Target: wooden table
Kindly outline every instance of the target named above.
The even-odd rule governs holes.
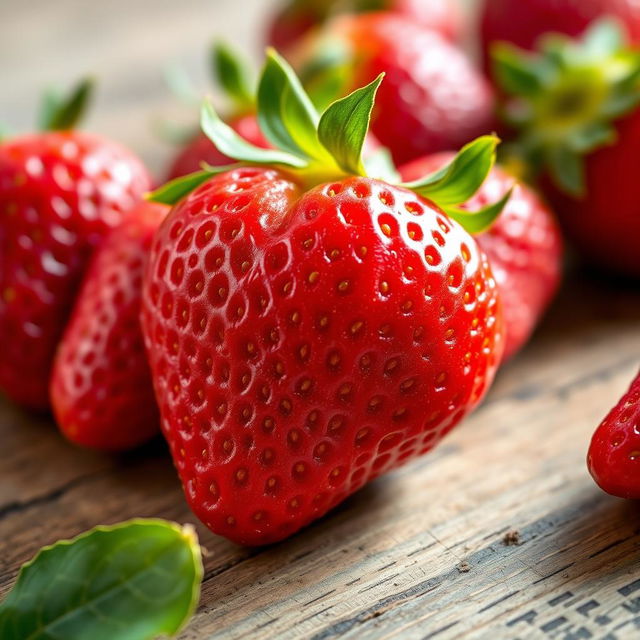
[[[207,553],[202,598],[198,614],[180,638],[294,638],[525,639],[640,638],[640,506],[601,494],[586,472],[584,457],[592,429],[626,387],[640,360],[640,296],[637,285],[620,286],[577,273],[569,276],[563,291],[529,348],[502,371],[484,406],[429,456],[374,482],[319,522],[286,542],[267,549],[242,549],[197,526]],[[168,149],[154,141],[145,113],[163,114],[173,108],[157,69],[177,56],[202,79],[201,53],[211,32],[226,33],[232,10],[223,2],[188,0],[182,3],[156,2],[156,14],[149,13],[149,3],[108,2],[109,8],[95,3],[4,0],[0,12],[0,55],[6,92],[0,103],[0,119],[27,128],[37,85],[48,79],[69,79],[93,63],[106,78],[92,127],[127,141],[158,169],[166,160]],[[20,565],[44,545],[94,526],[140,516],[156,516],[193,523],[163,444],[159,440],[139,452],[114,458],[75,449],[62,440],[49,419],[30,417],[5,403],[0,408],[0,595],[8,590]],[[252,17],[237,30],[244,44],[266,6],[258,0],[236,3],[235,11]]]

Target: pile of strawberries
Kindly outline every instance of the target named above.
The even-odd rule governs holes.
[[[89,98],[90,86],[84,82],[66,98],[49,96],[41,115],[41,131],[0,142],[0,324],[0,390],[27,410],[52,411],[63,435],[78,444],[111,452],[139,446],[161,430],[167,441],[191,508],[212,531],[247,545],[279,541],[319,517],[375,477],[429,451],[483,399],[500,364],[523,348],[558,287],[563,259],[563,234],[584,259],[612,272],[640,278],[640,182],[633,173],[640,150],[640,19],[640,5],[632,0],[485,0],[481,10],[481,65],[477,68],[459,44],[468,40],[471,26],[454,0],[308,0],[288,0],[268,31],[271,44],[256,88],[235,56],[221,46],[214,51],[216,73],[232,105],[223,120],[207,100],[201,111],[201,132],[182,149],[168,172],[169,181],[151,193],[152,181],[140,160],[116,142],[74,129]],[[594,435],[588,462],[594,478],[607,492],[640,499],[640,377]]]

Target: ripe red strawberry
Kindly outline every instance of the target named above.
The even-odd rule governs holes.
[[[168,207],[142,201],[119,227],[110,232],[94,255],[77,298],[74,310],[56,354],[51,381],[51,402],[58,425],[68,439],[80,445],[110,451],[132,448],[146,441],[159,430],[159,420],[139,321],[142,291],[142,276],[153,237],[166,213]]]
[[[262,133],[256,119],[254,93],[251,87],[250,74],[248,68],[238,56],[224,45],[216,43],[211,52],[211,71],[217,85],[221,87],[231,106],[227,122],[241,137],[261,148],[269,148],[269,143]],[[209,138],[200,132],[191,138],[174,159],[168,171],[168,181],[200,170],[203,162],[212,166],[223,166],[233,162],[229,157],[219,151]]]
[[[401,16],[388,13],[375,13],[356,16],[345,16],[333,21],[300,51],[296,62],[309,88],[325,83],[325,75],[332,79],[339,73],[345,91],[365,84],[384,71],[387,76],[380,90],[370,128],[383,146],[389,147],[396,163],[402,164],[427,154],[457,148],[479,135],[491,132],[494,128],[494,98],[491,87],[462,51],[439,34]]]
[[[481,12],[481,35],[485,64],[489,68],[490,49],[496,42],[509,42],[523,49],[534,50],[540,37],[550,32],[565,34],[571,36],[579,36],[597,19],[605,17],[613,17],[620,21],[632,42],[640,44],[640,4],[635,0],[485,0]]]
[[[540,185],[555,211],[567,236],[588,260],[605,268],[640,277],[640,255],[637,240],[640,235],[640,183],[636,175],[637,158],[640,153],[640,92],[637,85],[640,72],[640,51],[625,49],[616,28],[609,23],[598,23],[579,41],[556,36],[543,42],[541,53],[532,55],[503,44],[496,51],[496,70],[506,95],[505,110],[510,123],[517,131],[516,144],[512,147],[541,175]]]
[[[400,14],[417,24],[435,31],[451,40],[456,40],[461,37],[463,29],[462,13],[456,0],[384,0],[357,0],[347,4],[346,7],[350,13],[377,11],[386,11]],[[345,4],[335,0],[288,0],[274,16],[268,28],[268,42],[281,51],[287,51],[314,28],[319,26],[337,12],[345,9]]]
[[[514,182],[514,178],[498,167],[494,167],[480,189],[465,206],[473,211],[501,198],[512,188],[511,196],[500,216],[489,230],[476,236],[477,242],[487,255],[499,288],[502,304],[506,338],[504,358],[508,359],[521,349],[528,340],[558,288],[562,269],[562,240],[559,228],[552,212],[535,191],[521,182]],[[413,180],[443,167],[453,159],[454,153],[443,153],[425,157],[400,168],[401,177],[406,181]]]
[[[29,408],[42,409],[48,407],[48,383],[54,352],[65,326],[89,258],[108,230],[119,225],[142,194],[150,188],[150,179],[142,163],[129,151],[114,142],[95,135],[69,130],[78,115],[87,90],[84,85],[67,104],[61,104],[51,111],[45,124],[49,127],[64,129],[16,137],[0,143],[0,209],[4,218],[0,239],[0,331],[4,344],[0,361],[0,388],[14,401]]]
[[[613,495],[629,499],[640,499],[640,374],[638,374],[628,390],[599,426],[592,439],[587,460],[590,473],[603,490]]]
[[[471,195],[490,170],[495,139],[481,139],[465,148],[447,171],[403,187],[365,176],[360,156],[378,81],[334,104],[320,117],[284,62],[271,53],[258,91],[260,120],[277,151],[260,150],[237,138],[207,105],[203,113],[203,129],[230,155],[248,165],[216,174],[204,171],[167,186],[154,197],[170,203],[182,196],[155,238],[144,282],[143,329],[165,434],[192,509],[215,532],[243,544],[265,544],[284,538],[319,517],[371,479],[434,447],[483,397],[503,352],[497,288],[486,258],[473,239],[448,213],[471,227],[483,228],[499,211],[505,200],[471,216],[453,204]]]

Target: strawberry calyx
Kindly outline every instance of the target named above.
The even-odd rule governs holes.
[[[602,146],[615,143],[617,136],[614,122],[640,103],[640,52],[626,47],[620,26],[608,19],[596,22],[579,40],[557,34],[550,34],[540,40],[538,53],[529,53],[505,42],[497,43],[492,51],[495,75],[506,97],[502,112],[505,121],[520,133],[512,151],[524,157],[537,173],[546,169],[559,188],[572,196],[585,196],[584,156]]]
[[[290,175],[301,187],[308,189],[320,184],[353,176],[370,177],[405,187],[430,200],[471,233],[478,233],[488,228],[501,212],[510,196],[510,192],[498,201],[476,211],[468,211],[462,207],[477,191],[494,165],[498,139],[495,135],[483,136],[463,147],[451,163],[439,171],[409,183],[401,183],[387,153],[383,151],[363,159],[363,149],[378,88],[383,80],[383,73],[369,84],[332,103],[320,115],[289,64],[270,48],[259,82],[257,94],[257,116],[262,131],[274,148],[268,149],[260,148],[246,141],[220,118],[210,101],[204,100],[201,111],[201,129],[224,155],[236,160],[237,164],[220,167],[203,166],[201,171],[171,181],[148,196],[150,200],[172,205],[213,176],[240,166],[273,166]]]
[[[38,118],[38,128],[43,131],[64,131],[74,129],[84,116],[92,96],[94,88],[94,82],[92,78],[84,78],[77,83],[69,93],[65,95],[53,90],[49,90],[45,92]]]

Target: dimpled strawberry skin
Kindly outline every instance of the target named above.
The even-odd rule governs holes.
[[[495,127],[493,90],[462,51],[437,33],[394,14],[365,14],[337,20],[333,28],[336,37],[346,38],[355,53],[352,89],[370,82],[382,72],[387,73],[378,91],[371,129],[382,144],[390,149],[397,164],[403,164],[423,155],[458,148],[480,135],[490,133]]]
[[[136,207],[122,224],[108,235],[92,259],[54,363],[51,384],[51,401],[58,425],[68,439],[83,446],[112,451],[132,448],[146,441],[159,431],[159,419],[139,321],[142,291],[142,276],[153,237],[167,211],[164,206],[143,202]]]
[[[472,211],[499,200],[513,187],[512,194],[503,211],[489,230],[476,236],[476,240],[487,255],[500,291],[505,329],[505,343],[504,358],[508,359],[520,350],[528,340],[559,287],[562,271],[563,244],[560,229],[551,210],[534,190],[519,182],[498,167],[494,167],[478,192],[466,205]],[[440,169],[452,160],[455,154],[446,152],[416,160],[400,169],[403,180],[411,181]]]
[[[316,519],[373,478],[429,450],[479,402],[491,382],[502,353],[502,326],[496,285],[486,259],[470,235],[416,194],[369,178],[351,178],[304,192],[276,170],[248,168],[220,174],[191,193],[173,209],[156,236],[144,281],[143,330],[165,433],[190,505],[203,522],[215,532],[243,544],[259,545],[280,540]]]
[[[638,374],[629,389],[603,421],[594,434],[589,450],[587,462],[591,475],[603,490],[613,495],[629,499],[640,499],[640,374]]]
[[[148,173],[139,160],[123,147],[97,136],[79,132],[50,132],[15,138],[0,145],[0,208],[4,221],[0,235],[0,334],[3,338],[4,346],[0,362],[0,387],[14,402],[39,410],[47,407],[49,375],[56,346],[62,334],[90,255],[106,233],[121,223],[127,212],[150,186]]]
[[[187,174],[201,170],[203,161],[212,166],[221,166],[234,163],[234,161],[221,153],[204,133],[199,133],[189,142],[185,146],[174,159],[169,170],[167,179],[171,180]],[[228,124],[243,138],[249,142],[261,148],[269,148],[269,143],[260,130],[256,116],[252,114],[247,114],[231,119]]]

